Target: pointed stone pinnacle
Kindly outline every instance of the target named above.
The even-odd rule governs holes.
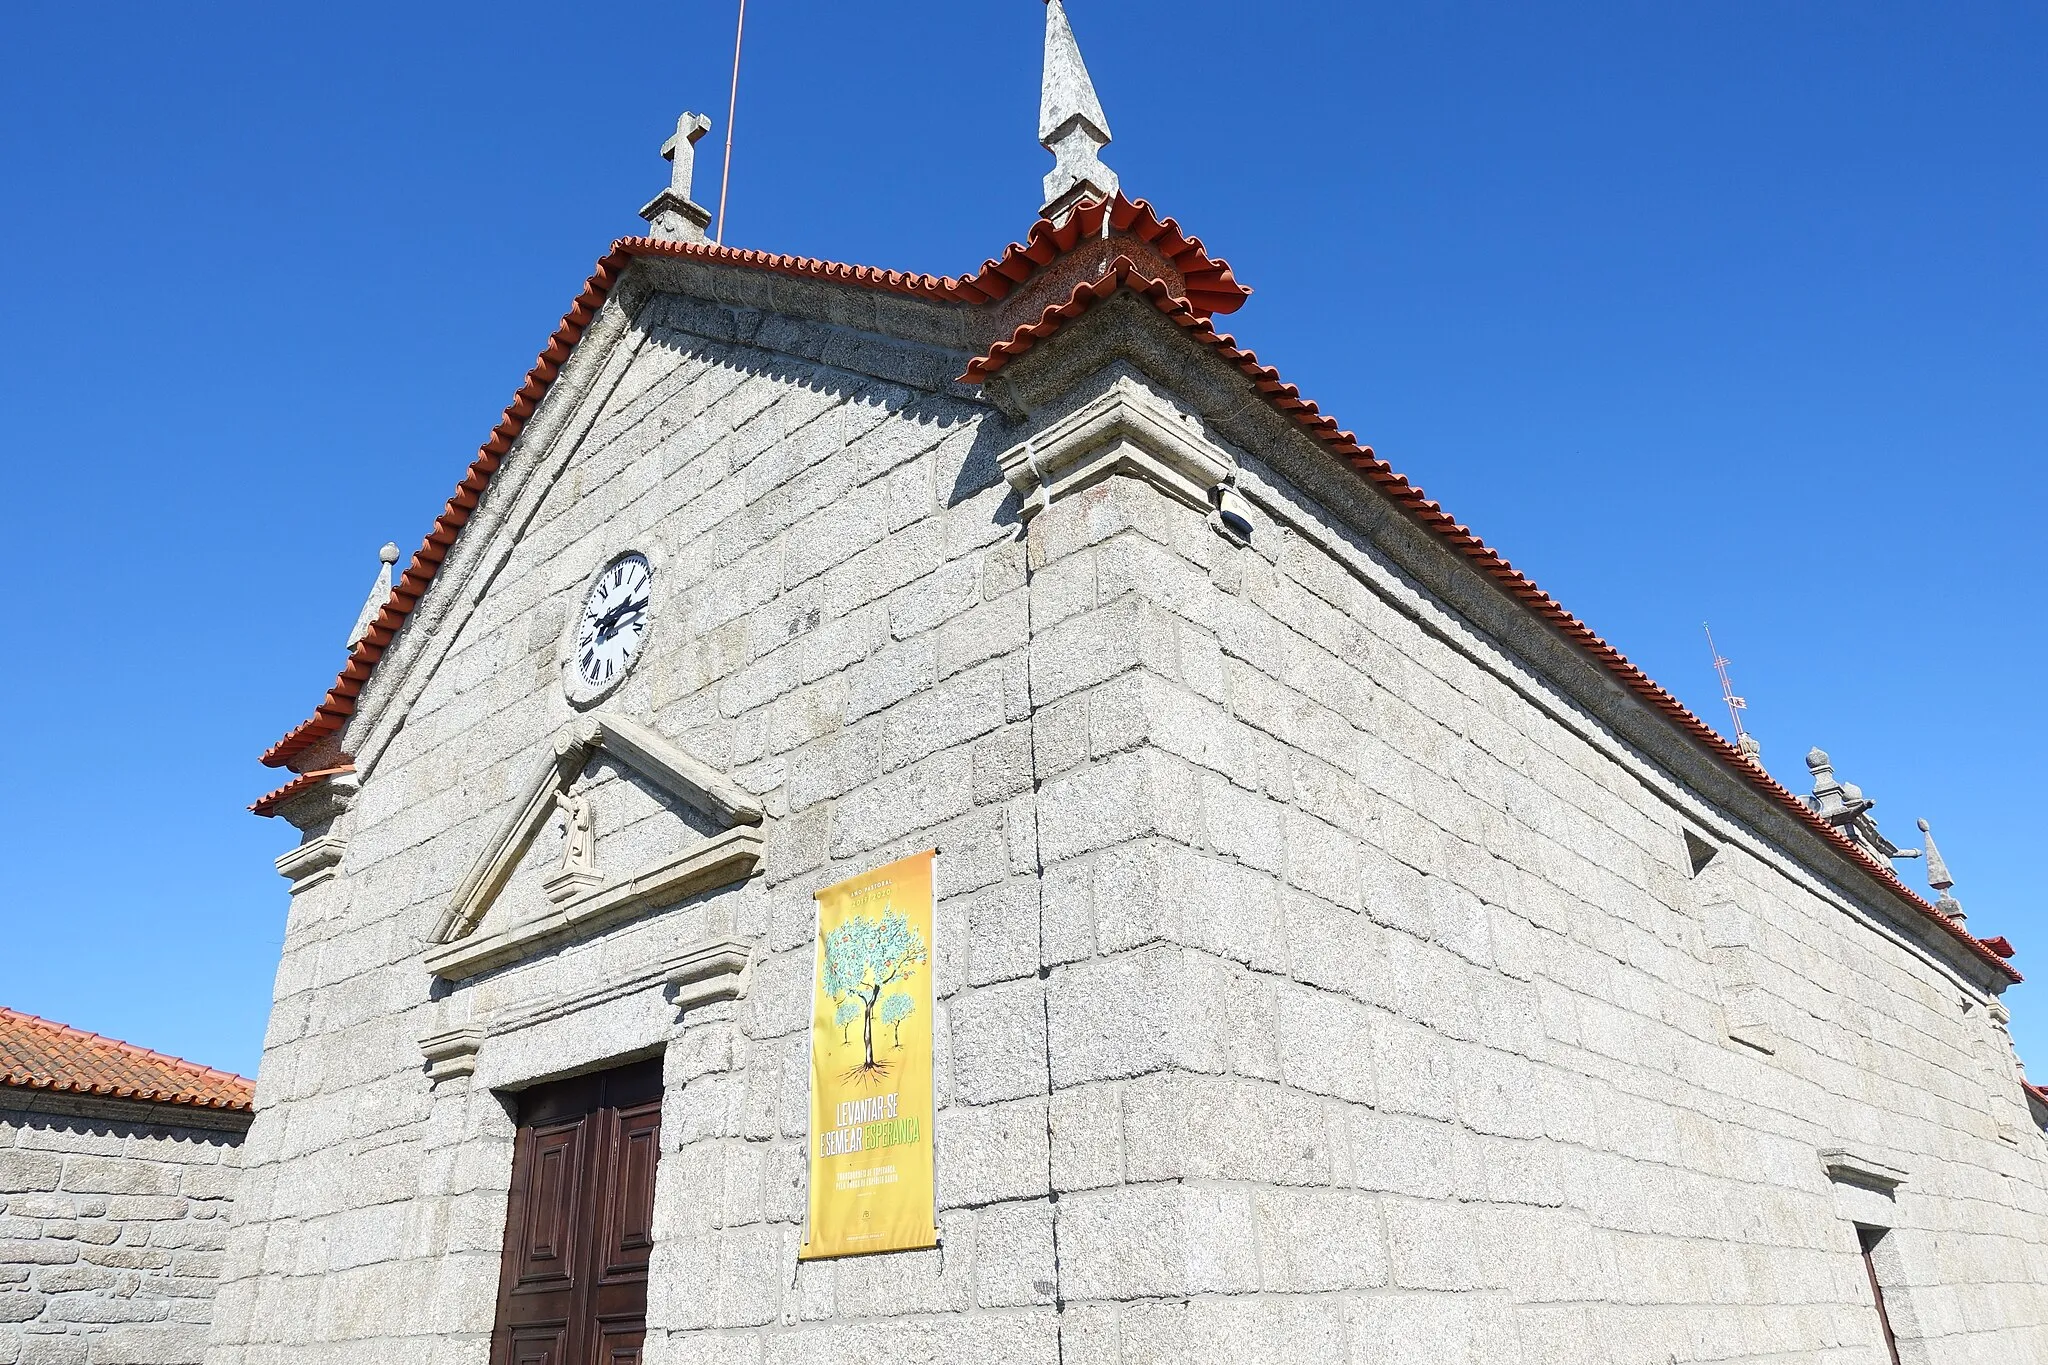
[[[1927,836],[1927,885],[1941,893],[1943,897],[1933,903],[1933,907],[1958,923],[1966,923],[1969,917],[1962,912],[1962,900],[1957,900],[1947,890],[1957,882],[1948,869],[1948,861],[1933,843],[1933,831],[1927,827],[1927,821],[1920,821],[1921,833]]]
[[[393,584],[393,568],[401,554],[396,543],[388,542],[379,551],[380,570],[347,640],[351,650],[364,636],[391,595]]]
[[[1101,161],[1099,152],[1113,140],[1108,122],[1080,52],[1062,0],[1048,0],[1039,138],[1043,146],[1055,156],[1055,166],[1044,180],[1045,201],[1041,213],[1059,222],[1083,199],[1111,200],[1121,188],[1117,174]]]
[[[1955,883],[1932,835],[1929,822],[1922,818],[1917,823],[1925,838],[1926,871],[1929,886],[1938,892],[1946,893]]]

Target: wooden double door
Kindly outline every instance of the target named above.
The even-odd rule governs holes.
[[[521,1094],[505,1249],[490,1365],[639,1365],[643,1352],[661,1097],[660,1061],[656,1059],[621,1069],[539,1087]]]

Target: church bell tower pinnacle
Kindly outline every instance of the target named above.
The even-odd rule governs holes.
[[[1083,199],[1110,200],[1121,188],[1117,174],[1100,160],[1100,151],[1113,140],[1108,123],[1061,0],[1046,0],[1047,15],[1039,142],[1055,156],[1055,166],[1045,178],[1043,216],[1062,223]]]

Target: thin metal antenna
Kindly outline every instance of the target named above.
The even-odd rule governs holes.
[[[1742,721],[1742,712],[1747,709],[1747,701],[1735,693],[1729,671],[1731,660],[1721,655],[1713,639],[1710,626],[1703,623],[1721,685],[1724,699],[1729,711],[1738,749],[1747,754],[1753,754],[1757,748],[1755,741],[1747,732]]]
[[[744,28],[746,0],[740,0],[735,43],[735,52],[730,95],[723,171],[719,204],[718,229],[714,240],[719,246],[723,243],[733,146],[734,121],[736,116],[737,93]]]

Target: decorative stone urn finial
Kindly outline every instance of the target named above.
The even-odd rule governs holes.
[[[1045,202],[1041,214],[1056,222],[1064,222],[1078,204],[1087,199],[1106,201],[1115,197],[1121,187],[1117,174],[1100,160],[1100,151],[1113,140],[1107,120],[1081,54],[1062,0],[1048,0],[1039,141],[1055,157],[1055,167],[1044,179]]]

